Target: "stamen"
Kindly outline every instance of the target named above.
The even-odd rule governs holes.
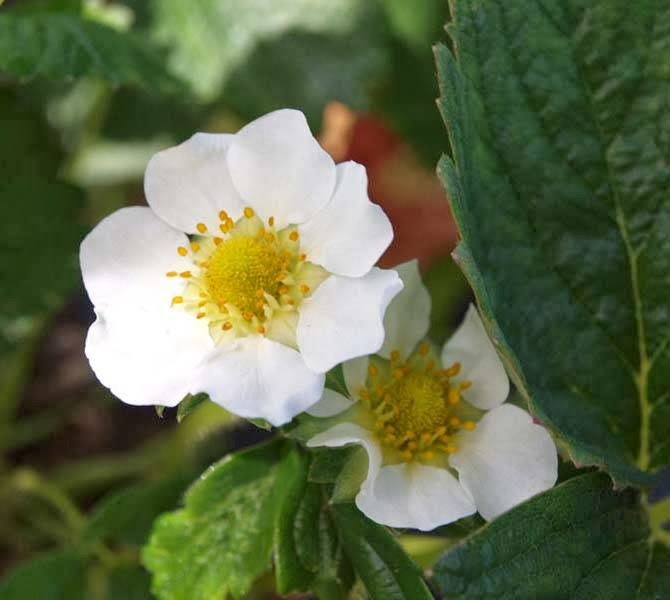
[[[229,219],[229,215],[228,214],[225,210],[221,210],[218,214],[220,220],[223,222],[227,221]]]
[[[243,211],[244,216],[247,218],[251,218],[253,217],[255,213],[253,209],[250,207],[245,207]]]
[[[177,249],[177,253],[181,256],[183,257],[187,255],[188,253],[188,249],[182,246],[179,246]]]
[[[166,274],[167,277],[175,277],[179,274],[175,271],[168,271]]]
[[[419,347],[419,353],[423,356],[424,356],[429,353],[430,348],[429,344],[425,342],[422,342]]]
[[[310,292],[310,288],[309,286],[305,284],[301,284],[300,286],[300,290],[302,294],[306,296]]]
[[[207,226],[203,223],[201,222],[196,225],[196,227],[197,231],[202,234],[206,233],[207,231]]]
[[[268,220],[268,224],[271,228],[272,227],[274,226],[275,220],[274,216],[270,216]]]
[[[174,296],[172,299],[172,304],[179,304],[183,303],[183,297],[181,296]]]
[[[190,245],[193,252],[198,252],[200,249],[200,244],[197,242],[191,242],[191,244]]]
[[[234,326],[228,321],[227,321],[223,323],[222,328],[225,331],[229,331]]]
[[[378,370],[376,366],[372,364],[371,363],[368,367],[368,373],[370,377],[374,377],[378,374]]]
[[[463,428],[469,431],[471,431],[475,429],[476,427],[476,423],[472,421],[467,421],[463,423]]]
[[[190,278],[192,275],[190,271],[184,271],[179,274],[181,278]]]
[[[289,238],[290,240],[295,242],[296,241],[299,239],[299,234],[297,230],[293,230],[289,235]]]

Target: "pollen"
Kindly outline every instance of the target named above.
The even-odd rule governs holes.
[[[366,385],[357,393],[373,418],[373,427],[381,444],[385,461],[391,464],[399,462],[433,462],[440,455],[452,454],[458,451],[457,436],[461,430],[471,431],[477,426],[473,418],[480,413],[461,398],[461,391],[472,384],[467,380],[455,381],[454,377],[460,372],[460,364],[456,363],[445,369],[435,370],[430,357],[430,348],[427,343],[421,343],[413,355],[402,361],[398,350],[391,352],[388,366],[371,363],[368,367]]]
[[[248,219],[252,218],[255,214],[254,210],[250,207],[245,207],[243,211],[244,216]]]
[[[257,311],[258,291],[264,291],[273,296],[277,294],[279,286],[277,279],[283,268],[280,252],[276,244],[264,238],[240,237],[227,239],[215,248],[204,276],[205,287],[210,296],[217,298],[223,297],[245,316],[249,313],[253,316]]]

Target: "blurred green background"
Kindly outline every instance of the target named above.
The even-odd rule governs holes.
[[[224,453],[262,438],[266,433],[235,421],[219,408],[204,402],[178,425],[174,410],[159,417],[154,409],[123,406],[95,381],[83,354],[84,335],[94,317],[80,281],[77,252],[82,237],[100,218],[123,205],[143,203],[142,174],[152,153],[183,140],[196,131],[235,131],[249,120],[281,106],[303,109],[314,132],[337,161],[355,159],[368,167],[371,197],[385,207],[394,224],[397,239],[382,261],[386,267],[419,256],[434,301],[432,336],[441,343],[461,313],[469,297],[465,283],[448,256],[457,236],[433,166],[449,144],[435,104],[437,93],[431,45],[442,38],[448,10],[446,0],[127,0],[121,3],[98,0],[6,0],[0,7],[0,415],[0,575],[22,563],[26,574],[48,583],[56,576],[86,581],[86,593],[95,598],[149,598],[147,576],[139,565],[138,551],[156,514],[174,507],[187,482]],[[95,559],[84,567],[67,553],[86,547]],[[419,558],[435,549],[418,544]],[[256,596],[265,594],[261,581]]]

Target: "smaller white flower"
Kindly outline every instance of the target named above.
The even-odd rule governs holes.
[[[557,477],[557,455],[554,443],[546,430],[535,423],[526,411],[504,402],[509,392],[509,382],[504,368],[475,308],[471,305],[462,324],[444,346],[439,357],[424,339],[429,327],[430,298],[421,281],[416,260],[397,267],[406,288],[391,302],[385,318],[386,340],[378,355],[355,359],[344,364],[344,375],[351,399],[327,389],[321,401],[307,412],[314,417],[332,417],[337,423],[309,440],[308,447],[358,444],[366,449],[369,461],[367,476],[356,498],[357,507],[370,518],[387,526],[428,530],[478,512],[488,521],[534,495],[553,486]]]
[[[234,135],[198,133],[179,145],[155,154],[145,172],[145,190],[149,207],[126,207],[105,218],[83,241],[80,256],[83,279],[97,316],[86,341],[86,354],[97,377],[126,403],[175,405],[188,393],[208,392],[211,399],[237,415],[281,425],[316,402],[323,392],[324,372],[342,361],[376,351],[384,341],[383,318],[387,305],[403,286],[396,273],[373,266],[392,240],[392,227],[382,209],[368,200],[366,170],[354,161],[335,165],[311,134],[302,112],[282,109],[254,120]]]

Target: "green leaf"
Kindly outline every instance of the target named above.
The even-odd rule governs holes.
[[[61,551],[42,555],[20,565],[10,572],[0,583],[0,599],[5,600],[24,600],[28,599],[51,600],[84,600],[86,587],[86,560],[81,554],[71,551]]]
[[[107,581],[107,593],[104,600],[148,600],[152,597],[150,590],[150,578],[148,573],[140,567],[134,566],[121,566],[112,570]]]
[[[535,0],[455,0],[452,10],[454,21],[449,27],[457,57],[442,45],[436,51],[441,91],[439,105],[449,130],[453,160],[444,156],[439,167],[463,239],[455,256],[474,289],[490,329],[516,383],[532,403],[532,411],[561,437],[576,462],[607,468],[618,482],[646,483],[649,479],[640,471],[654,470],[670,461],[670,403],[666,392],[670,384],[670,314],[666,308],[670,292],[669,197],[670,113],[667,109],[667,90],[670,83],[670,5],[652,0],[636,2],[634,11],[622,0],[543,2]]]
[[[432,596],[421,576],[420,570],[407,556],[385,527],[376,524],[361,514],[352,504],[339,504],[332,507],[332,511],[346,553],[372,600],[432,600]]]
[[[111,540],[140,546],[146,543],[152,528],[153,522],[159,514],[175,508],[192,477],[185,475],[177,475],[167,479],[154,482],[138,484],[121,491],[115,492],[95,506],[84,535],[84,541],[100,540]]]
[[[143,551],[143,562],[153,574],[152,591],[159,598],[167,600],[206,600],[225,597],[229,594],[238,598],[247,592],[256,578],[269,568],[273,525],[276,508],[281,500],[281,482],[276,479],[277,463],[282,447],[278,442],[274,442],[227,457],[211,467],[186,494],[185,507],[181,510],[163,515],[156,522],[148,544]]]
[[[204,402],[209,401],[209,396],[203,392],[199,394],[193,395],[189,394],[179,403],[176,418],[179,424],[180,423],[199,406]]]
[[[574,478],[506,513],[449,551],[434,567],[435,581],[443,598],[553,598],[626,600],[630,598],[659,598],[670,589],[670,556],[667,548],[651,539],[646,515],[634,490],[613,491],[611,480],[604,474],[593,473]]]
[[[284,461],[278,474],[278,480],[284,481],[287,489],[277,515],[275,527],[275,572],[277,591],[282,594],[291,592],[315,590],[321,595],[336,598],[346,597],[346,591],[352,586],[351,566],[343,555],[327,501],[326,489],[308,480],[309,464],[308,458],[294,453]]]
[[[247,0],[243,2],[220,2],[216,0],[195,0],[186,4],[181,0],[157,0],[152,5],[154,16],[153,32],[157,40],[171,47],[168,60],[173,71],[191,84],[198,95],[205,100],[211,100],[218,96],[223,85],[235,69],[243,64],[261,41],[273,39],[288,31],[309,32],[315,34],[349,34],[357,21],[364,5],[360,0],[333,0],[315,10],[311,0],[276,0],[270,4],[263,0]]]
[[[348,460],[350,454],[356,448],[350,447],[345,447],[341,448],[319,448],[314,450],[312,454],[312,460],[309,467],[308,479],[313,482],[318,483],[334,483]]]
[[[27,109],[16,95],[8,90],[0,91],[0,222],[0,280],[5,282],[0,300],[0,351],[10,349],[27,337],[38,320],[61,305],[65,295],[74,287],[78,279],[77,248],[84,231],[78,222],[84,198],[79,190],[56,180],[62,157],[59,149],[53,142],[51,132],[39,116]],[[1,31],[0,40],[5,40]]]
[[[331,499],[332,503],[351,502],[359,491],[361,486],[367,475],[369,462],[367,452],[361,446],[355,446],[351,450],[345,463],[334,484]]]
[[[0,70],[25,82],[39,76],[55,79],[70,80],[77,77],[90,76],[100,78],[112,84],[131,84],[164,91],[175,91],[180,88],[177,80],[164,69],[162,56],[143,38],[131,33],[124,33],[71,13],[48,12],[29,14],[7,11],[0,15]]]

